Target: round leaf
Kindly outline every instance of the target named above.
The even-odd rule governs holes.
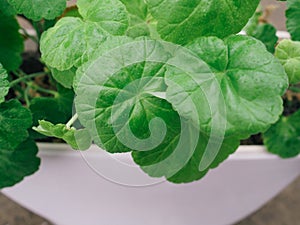
[[[287,7],[286,16],[287,20],[286,25],[287,25],[287,29],[291,35],[292,39],[292,40],[299,41],[300,41],[300,4],[299,0],[288,0],[287,3]]]
[[[1,31],[0,40],[0,62],[6,70],[10,71],[18,68],[22,62],[21,53],[23,50],[23,39],[20,34],[19,31],[19,26],[15,17],[13,16],[1,16],[0,21],[0,33]]]
[[[0,189],[2,188],[11,186],[21,181],[24,177],[32,174],[38,170],[40,164],[40,160],[37,156],[38,149],[34,141],[27,139],[27,140],[18,145],[15,150],[6,149],[4,146],[0,145]]]
[[[49,0],[45,1],[35,0],[7,0],[16,10],[19,14],[22,14],[31,19],[35,21],[41,20],[43,18],[50,20],[55,19],[55,17],[57,17],[61,15],[66,7],[66,0]]]
[[[17,13],[13,7],[9,4],[7,0],[0,0],[0,14],[7,16],[13,16],[17,14]]]
[[[289,78],[290,83],[293,84],[300,82],[300,42],[293,41],[289,40],[282,40],[276,48],[275,56],[279,59],[285,70]]]
[[[124,34],[128,26],[128,17],[127,13],[126,8],[119,0],[107,0],[103,1],[87,0],[77,0],[77,5],[79,9],[79,12],[85,20],[96,22],[103,29],[107,32],[112,35],[120,35]]]
[[[12,150],[16,148],[22,142],[29,136],[27,130],[32,124],[32,120],[30,111],[22,106],[21,103],[16,100],[10,100],[12,101],[5,102],[0,104],[0,143],[1,149]]]
[[[274,53],[276,44],[277,44],[278,38],[276,35],[276,28],[270,24],[259,24],[253,32],[251,36],[252,36],[261,41],[265,44],[266,47],[269,52]]]
[[[179,70],[173,67],[168,67],[166,76],[168,88],[167,93],[167,99],[179,111],[181,115],[194,120],[190,115],[191,105],[186,103],[185,98],[178,90],[178,86],[182,87],[185,92],[189,93],[197,107],[198,114],[202,131],[208,133],[213,129],[212,117],[217,121],[215,125],[219,131],[224,131],[225,136],[229,136],[233,135],[238,138],[247,138],[249,135],[264,131],[273,123],[277,121],[283,109],[281,97],[288,86],[288,80],[283,68],[279,62],[268,52],[262,43],[252,38],[243,36],[231,36],[223,41],[215,37],[200,38],[189,44],[187,47],[209,65],[210,70],[200,66],[190,60],[190,69],[186,71]]]
[[[296,156],[300,153],[300,111],[299,111],[288,117],[283,117],[275,124],[271,126],[267,132],[263,134],[264,143],[269,151],[282,157],[283,158],[288,158]]]
[[[43,33],[41,40],[41,44],[40,49],[42,53],[42,58],[45,63],[49,66],[58,70],[62,71],[69,70],[73,67],[78,67],[89,59],[89,58],[94,51],[95,47],[100,45],[104,41],[106,36],[103,31],[101,27],[97,26],[97,24],[92,22],[85,22],[78,18],[70,17],[66,17],[58,21],[58,22],[54,27],[49,29]]]
[[[147,0],[150,12],[154,19],[158,21],[157,29],[162,38],[165,40],[181,44],[185,44],[200,36],[217,36],[222,38],[232,34],[238,33],[243,28],[254,13],[260,0],[245,0],[241,1],[231,0],[213,0],[209,1],[193,0],[178,0],[180,1],[167,0],[163,1],[159,0]]]

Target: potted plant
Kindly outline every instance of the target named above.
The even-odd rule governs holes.
[[[66,0],[57,0],[53,3],[15,0],[0,0],[0,10],[2,21],[0,25],[5,32],[0,38],[0,163],[0,188],[12,186],[39,169],[37,142],[51,142],[51,144],[39,143],[42,164],[38,173],[12,188],[5,189],[4,193],[26,206],[60,224],[103,224],[180,224],[230,224],[252,212],[273,196],[299,174],[299,158],[284,160],[266,152],[263,147],[256,147],[252,150],[240,150],[218,168],[206,175],[212,169],[217,167],[238,149],[241,141],[248,143],[255,139],[257,144],[263,141],[269,151],[284,158],[296,157],[300,152],[299,133],[299,112],[300,50],[299,1],[288,0],[287,23],[292,39],[278,42],[275,28],[260,18],[260,12],[255,13],[260,1],[249,0],[204,3],[187,1],[123,0],[78,0],[76,5],[66,9]],[[41,56],[31,58],[21,65],[21,55],[24,36],[39,43]],[[24,28],[21,33],[15,18],[17,14],[30,21],[37,35],[32,37]],[[72,151],[58,140],[64,141],[77,151]],[[245,27],[246,35],[237,35]],[[37,68],[30,65],[31,60],[38,64]],[[142,170],[133,166],[133,160]],[[197,221],[199,210],[203,214]]]

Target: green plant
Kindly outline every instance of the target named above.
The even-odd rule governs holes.
[[[287,0],[287,25],[293,39],[281,41],[277,47],[276,28],[260,19],[261,13],[256,11],[260,0],[228,1],[218,1],[182,0],[178,1],[138,0],[77,0],[77,7],[66,8],[66,0],[54,0],[51,4],[34,1],[12,0],[0,0],[0,104],[0,188],[13,185],[38,169],[40,161],[37,157],[36,141],[45,140],[49,137],[62,139],[76,149],[87,150],[92,142],[111,153],[132,152],[133,159],[145,172],[154,177],[164,177],[174,183],[189,182],[200,179],[211,169],[216,167],[236,150],[242,140],[262,132],[268,150],[283,157],[297,156],[300,151],[299,137],[300,133],[298,105],[299,105],[300,57],[300,21],[300,0]],[[33,40],[40,44],[42,71],[26,72],[21,65],[24,38]],[[21,36],[16,17],[17,13],[28,20],[36,30],[37,36],[30,36],[24,28]],[[248,36],[235,35],[247,24],[245,30]],[[74,110],[72,115],[74,92],[76,93]]]

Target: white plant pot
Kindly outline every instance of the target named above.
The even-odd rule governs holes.
[[[156,179],[148,178],[138,167],[132,166],[130,155],[109,155],[93,146],[90,151],[82,153],[70,150],[66,145],[58,144],[40,144],[40,151],[39,155],[43,160],[39,171],[14,187],[4,189],[3,193],[18,203],[58,225],[173,225],[224,225],[233,224],[256,210],[277,194],[300,174],[300,157],[284,160],[268,153],[260,146],[243,146],[218,168],[210,171],[204,179],[193,183],[176,185],[168,182],[153,183]],[[138,185],[139,187],[130,187],[125,185]],[[147,183],[148,186],[140,187]],[[116,182],[123,184],[119,186]]]

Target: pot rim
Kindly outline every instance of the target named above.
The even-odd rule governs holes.
[[[53,156],[58,155],[62,156],[62,155],[79,157],[83,157],[83,154],[87,154],[90,156],[102,157],[107,157],[107,153],[108,154],[119,159],[127,159],[131,157],[131,153],[119,153],[111,154],[103,150],[99,147],[94,144],[87,150],[83,153],[80,151],[74,150],[68,145],[64,143],[38,143],[39,151],[39,156]],[[296,159],[294,158],[300,159],[300,155],[293,158],[283,159],[276,155],[267,151],[266,147],[262,145],[242,145],[238,147],[238,149],[226,160],[245,160],[268,159],[280,159],[285,160]]]

